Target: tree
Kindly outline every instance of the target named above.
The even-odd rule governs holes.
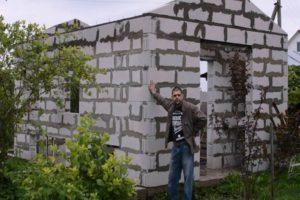
[[[59,89],[62,87],[68,88],[77,87],[81,80],[85,80],[86,86],[94,81],[95,69],[86,62],[91,59],[82,52],[79,47],[66,44],[67,38],[71,34],[66,34],[50,36],[44,33],[44,28],[36,24],[28,24],[23,21],[18,21],[12,24],[5,23],[4,18],[0,15],[0,109],[0,169],[7,157],[7,150],[12,147],[15,132],[22,120],[23,116],[31,110],[31,108],[37,101],[42,100],[41,96],[55,89]],[[56,43],[54,46],[50,43],[52,37],[56,37]]]
[[[300,102],[300,66],[289,66],[289,75],[288,79],[289,83],[288,82],[289,90],[289,104],[292,105],[299,104]]]

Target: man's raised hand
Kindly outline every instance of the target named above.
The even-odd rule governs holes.
[[[148,88],[151,93],[154,94],[156,93],[156,84],[151,80],[149,85]]]

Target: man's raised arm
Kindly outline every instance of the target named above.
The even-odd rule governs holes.
[[[172,101],[169,99],[163,97],[157,92],[156,85],[153,81],[150,81],[150,83],[148,87],[149,91],[151,94],[156,100],[158,104],[163,106],[166,110],[168,110]]]

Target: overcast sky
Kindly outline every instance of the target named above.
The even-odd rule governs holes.
[[[81,20],[90,25],[100,24],[106,22],[138,15],[163,5],[172,0],[0,0],[0,14],[4,16],[6,22],[12,22],[23,19],[29,22],[34,22],[46,25],[46,27],[50,27],[56,24],[76,18]],[[300,0],[282,0],[282,13],[283,29],[288,33],[290,38],[300,27]],[[255,4],[269,16],[271,16],[274,6],[275,0],[250,0]]]

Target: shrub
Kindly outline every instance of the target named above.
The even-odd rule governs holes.
[[[27,167],[24,179],[19,182],[21,189],[24,190],[24,199],[95,199],[99,200],[116,199],[132,199],[135,194],[134,186],[134,182],[127,177],[127,171],[125,165],[129,164],[129,159],[124,157],[119,159],[112,153],[107,152],[105,143],[109,140],[108,134],[101,134],[92,130],[93,121],[86,116],[81,118],[81,122],[77,130],[78,133],[73,135],[72,138],[66,141],[66,145],[68,153],[58,150],[57,146],[53,146],[52,149],[56,153],[57,157],[51,157],[47,158],[43,155],[39,155],[34,159],[32,167]],[[13,179],[17,177],[14,175]]]

